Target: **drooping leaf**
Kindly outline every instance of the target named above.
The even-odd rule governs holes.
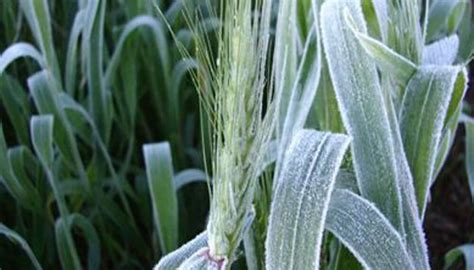
[[[77,142],[74,137],[68,122],[66,121],[64,113],[59,107],[56,94],[60,92],[57,88],[51,75],[47,70],[43,70],[29,77],[28,82],[28,87],[36,107],[40,114],[50,114],[55,116],[54,134],[53,132],[55,142],[68,165],[77,169],[78,173],[85,175],[85,171],[83,167],[83,163],[80,157]],[[86,187],[87,183],[84,175],[81,180]]]
[[[64,196],[61,192],[55,176],[52,170],[54,159],[53,136],[53,123],[54,117],[51,115],[43,115],[39,116],[34,116],[31,118],[30,127],[33,147],[37,156],[40,161],[54,195],[61,218],[66,219],[69,213]],[[56,225],[56,234],[58,250],[60,256],[62,267],[66,269],[82,269],[75,245],[70,229],[70,225],[68,221],[66,221]]]
[[[143,27],[148,27],[153,31],[153,35],[156,46],[159,51],[160,59],[164,74],[164,76],[169,76],[169,71],[167,70],[169,67],[169,56],[167,40],[163,32],[163,29],[160,23],[154,18],[150,16],[141,15],[135,18],[128,22],[123,31],[116,45],[114,53],[110,61],[105,74],[105,81],[106,85],[110,84],[117,66],[120,62],[122,51],[125,43],[129,36],[135,31]]]
[[[89,220],[81,214],[72,214],[67,217],[67,222],[72,226],[77,226],[83,233],[83,235],[88,245],[87,259],[88,265],[87,269],[95,270],[100,269],[101,255],[100,239],[96,230]],[[63,237],[61,233],[61,229],[64,225],[65,220],[61,218],[56,221],[56,231],[58,238]],[[61,239],[57,239],[59,245],[62,241]]]
[[[445,256],[445,264],[444,268],[445,270],[450,269],[450,268],[459,258],[463,257],[465,262],[465,269],[474,269],[474,245],[472,244],[466,244],[461,246],[460,246],[453,249],[448,252]]]
[[[206,173],[201,170],[197,169],[187,169],[180,172],[174,176],[174,186],[176,191],[180,190],[182,187],[188,184],[196,182],[202,182],[206,183],[208,181],[208,177]]]
[[[159,237],[161,249],[164,253],[168,253],[177,248],[178,240],[178,211],[177,200],[173,180],[173,167],[170,146],[167,142],[156,144],[148,144],[143,147],[143,151],[145,159],[148,183],[152,202],[154,219],[155,224]]]
[[[13,197],[21,206],[35,211],[39,211],[38,205],[39,201],[39,195],[30,182],[22,182],[20,178],[19,180],[14,173],[11,162],[10,158],[8,156],[8,149],[3,130],[3,127],[0,123],[0,177],[2,180],[2,182]]]
[[[344,154],[350,141],[349,136],[318,132],[310,130],[302,130],[297,132],[285,155],[285,160],[283,164],[281,178],[276,188],[271,207],[266,245],[266,269],[317,269],[319,265],[319,254],[328,204],[335,181],[336,176]]]
[[[161,270],[176,269],[186,260],[199,250],[207,246],[207,233],[203,232],[195,237],[195,238],[187,243],[176,250],[163,257],[159,262],[154,268],[154,270]]]
[[[5,236],[10,240],[20,245],[24,251],[25,251],[33,266],[36,270],[42,270],[42,268],[36,257],[27,242],[19,235],[14,231],[10,229],[1,223],[0,224],[0,235],[4,235]]]
[[[52,28],[52,23],[49,11],[48,1],[44,0],[20,0],[19,3],[27,21],[30,27],[30,29],[38,44],[44,57],[46,66],[44,67],[50,71],[58,82],[61,82],[61,75],[59,70],[59,66],[53,41]]]
[[[356,257],[365,269],[415,269],[409,258],[407,251],[400,235],[384,216],[373,204],[361,197],[347,190],[335,189],[331,197],[326,224],[326,228],[334,234]]]
[[[24,57],[29,57],[34,59],[38,63],[40,67],[45,67],[46,65],[44,62],[43,56],[41,54],[35,47],[28,43],[15,43],[6,49],[0,56],[0,74],[2,74],[9,65],[14,61],[19,58]]]

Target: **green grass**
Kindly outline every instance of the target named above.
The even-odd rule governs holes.
[[[199,268],[214,269],[430,269],[422,225],[431,187],[447,158],[460,121],[467,126],[467,140],[474,140],[472,119],[461,113],[467,84],[466,67],[473,55],[472,2],[464,1],[321,0],[183,1],[29,0],[1,0],[0,5],[0,206],[0,268],[127,269],[181,269]],[[469,244],[447,253],[447,265],[463,255],[470,266]],[[466,166],[472,189],[472,144],[467,144]]]

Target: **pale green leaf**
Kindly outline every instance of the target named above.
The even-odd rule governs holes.
[[[108,66],[105,75],[105,81],[106,85],[110,85],[117,67],[120,62],[122,51],[126,41],[130,37],[133,32],[141,28],[146,27],[153,31],[153,36],[156,47],[159,52],[161,64],[163,75],[165,78],[169,78],[169,56],[167,40],[164,34],[163,28],[161,24],[154,18],[150,16],[142,15],[133,19],[127,23],[116,44],[115,49]]]
[[[365,24],[359,1],[347,0],[330,0],[323,3],[321,15],[323,41],[330,72],[343,121],[348,134],[354,138],[351,145],[353,162],[361,194],[366,198],[375,203],[394,225],[397,229],[401,228],[401,202],[392,134],[386,109],[384,103],[383,92],[379,84],[377,71],[374,62],[366,56],[365,51],[347,24],[343,14],[346,9],[351,11],[354,26],[361,33],[366,34]]]
[[[281,179],[276,187],[271,207],[266,245],[266,269],[317,269],[319,264],[321,244],[327,208],[338,170],[350,141],[349,136],[318,132],[311,130],[302,130],[297,132],[286,152],[281,173]]]
[[[31,119],[31,130],[33,139],[32,142],[39,159],[40,159],[43,164],[47,165],[47,167],[52,167],[54,157],[53,144],[53,115],[44,115],[42,116],[33,116]]]
[[[82,269],[77,253],[74,248],[70,245],[72,238],[70,231],[70,224],[60,219],[56,221],[55,228],[55,235],[57,250],[61,264],[63,269],[71,269],[78,270]]]
[[[54,195],[61,218],[66,219],[69,213],[64,196],[59,188],[59,185],[52,169],[54,159],[53,138],[53,123],[54,119],[52,115],[41,115],[31,117],[30,127],[33,147],[37,156],[40,161]],[[62,267],[66,269],[82,269],[73,238],[70,229],[70,225],[67,221],[56,225],[56,234],[58,250],[60,256]]]
[[[19,2],[22,10],[29,25],[32,33],[44,56],[46,66],[45,68],[50,71],[58,82],[61,82],[61,77],[52,34],[52,24],[47,0],[20,0]]]
[[[275,81],[275,98],[279,107],[277,110],[278,112],[277,134],[282,132],[291,94],[296,77],[298,66],[297,34],[296,15],[296,1],[290,0],[285,0],[280,2],[279,6],[278,17],[275,36],[275,44],[273,65],[274,65],[273,71],[277,79]]]
[[[207,232],[203,232],[195,237],[195,238],[171,253],[163,257],[159,262],[154,268],[154,270],[163,270],[176,269],[186,260],[199,250],[207,246]]]
[[[456,59],[458,53],[459,43],[459,39],[457,35],[453,35],[448,37],[447,37],[428,45],[423,49],[422,62],[425,65],[431,64],[434,65],[449,65],[453,64]]]
[[[428,190],[435,172],[435,167],[436,158],[444,124],[456,80],[461,73],[460,67],[440,66],[422,66],[410,81],[406,89],[399,115],[400,126],[401,134],[406,152],[406,156],[413,176],[416,193],[417,202],[420,214],[424,213],[428,196]]]
[[[65,88],[69,94],[73,94],[76,87],[76,80],[78,47],[79,38],[84,28],[85,22],[85,16],[86,18],[85,10],[80,10],[76,15],[71,29],[69,39],[67,53],[65,69]]]
[[[361,197],[347,190],[343,190],[335,189],[331,197],[326,224],[326,228],[334,234],[355,256],[366,269],[415,269],[409,258],[407,251],[400,235],[384,216],[373,204]]]
[[[281,133],[278,157],[277,158],[277,166],[280,166],[279,161],[283,161],[283,156],[288,145],[294,134],[303,128],[312,105],[317,91],[321,73],[321,55],[320,40],[318,28],[312,27],[308,37],[299,63],[295,79],[292,84],[289,99],[285,101],[280,100],[279,108],[287,113],[284,115],[283,128]],[[280,172],[279,169],[277,169],[277,178]],[[284,104],[287,104],[288,108],[283,108]],[[282,91],[288,91],[286,89]]]
[[[38,63],[40,67],[45,67],[45,63],[43,57],[39,51],[29,43],[15,43],[6,49],[0,56],[0,74],[3,73],[8,66],[17,59],[23,57],[29,57],[33,59]]]
[[[400,187],[403,212],[403,230],[400,230],[400,234],[406,243],[408,254],[411,258],[416,269],[429,269],[427,248],[423,231],[422,223],[417,206],[415,191],[412,174],[409,166],[403,145],[398,119],[395,110],[390,93],[386,91],[386,102],[392,133],[394,140],[394,144],[396,160],[398,171],[398,178],[400,182]]]
[[[191,183],[200,182],[202,182],[207,183],[208,179],[208,177],[206,173],[199,169],[187,169],[180,172],[174,176],[174,187],[176,191],[180,190],[183,187]]]
[[[143,151],[145,159],[148,183],[150,192],[153,209],[154,221],[159,236],[161,249],[166,254],[177,248],[178,240],[178,210],[177,199],[173,182],[173,167],[170,146],[167,142],[156,144],[148,144],[143,147]]]
[[[376,62],[381,69],[388,74],[392,75],[394,79],[400,82],[401,85],[405,85],[416,71],[416,65],[381,42],[357,30],[354,21],[350,15],[350,11],[346,8],[344,15],[346,22],[361,44],[367,53],[376,60]]]

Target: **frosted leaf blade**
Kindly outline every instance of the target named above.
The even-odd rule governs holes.
[[[453,64],[456,59],[458,53],[459,45],[459,39],[457,35],[453,35],[442,39],[424,47],[422,57],[422,64],[427,65],[431,64],[434,65],[449,65]]]
[[[326,228],[334,234],[355,256],[366,269],[415,269],[412,265],[402,240],[400,236],[390,223],[383,215],[373,204],[361,197],[347,190],[343,190],[335,189],[331,198],[326,224]]]
[[[316,269],[319,265],[319,254],[328,204],[338,170],[350,140],[348,136],[317,132],[312,130],[300,130],[295,136],[286,153],[280,177],[271,206],[266,247],[266,269]]]
[[[461,71],[459,67],[441,66],[422,66],[413,77],[410,81],[405,92],[399,117],[401,134],[406,153],[407,159],[413,176],[417,202],[420,214],[424,213],[428,194],[428,189],[431,183],[434,173],[437,151],[441,138],[443,127],[448,110],[455,83],[458,76]]]
[[[400,84],[405,85],[416,71],[416,65],[381,42],[357,30],[353,20],[350,15],[350,11],[346,9],[344,13],[345,20],[348,25],[362,46],[369,55],[376,60],[378,66],[385,72],[392,75]]]
[[[207,183],[207,181],[208,177],[206,173],[199,169],[187,169],[180,172],[174,176],[174,182],[175,190],[177,191],[181,189],[183,187],[189,184],[199,182]]]
[[[401,201],[392,135],[375,64],[365,55],[365,51],[346,23],[343,14],[344,9],[350,9],[354,24],[359,32],[366,34],[365,24],[359,1],[343,0],[329,0],[322,5],[322,36],[329,68],[344,125],[349,134],[354,138],[351,145],[354,167],[362,195],[375,203],[397,228],[401,228]]]
[[[159,262],[154,268],[154,270],[163,270],[174,269],[178,268],[181,264],[199,250],[207,246],[207,232],[203,232],[198,235],[193,239],[176,250],[162,258]]]
[[[24,57],[28,57],[34,59],[41,67],[45,66],[44,58],[41,54],[35,47],[28,43],[15,43],[6,49],[0,56],[0,74],[4,72],[7,67],[13,62],[19,58]]]

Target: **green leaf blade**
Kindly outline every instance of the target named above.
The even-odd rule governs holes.
[[[277,185],[271,209],[266,246],[267,251],[266,258],[267,269],[316,269],[319,265],[319,253],[329,199],[335,182],[336,175],[350,141],[349,136],[318,132],[310,130],[301,130],[295,136],[286,154],[282,169],[281,179]]]
[[[166,253],[176,249],[178,241],[178,210],[177,199],[173,182],[173,168],[170,147],[168,143],[160,143],[156,144],[149,144],[144,146],[143,151],[145,159],[147,176],[153,208],[155,223],[160,239],[160,244],[163,252]]]
[[[401,134],[406,152],[408,162],[413,175],[418,207],[421,214],[424,212],[428,196],[428,190],[435,172],[435,167],[436,158],[444,124],[447,115],[454,86],[461,71],[460,67],[440,66],[422,66],[410,81],[405,92],[399,116]]]
[[[401,237],[395,229],[383,215],[373,204],[359,196],[347,190],[335,189],[331,198],[326,225],[326,228],[334,234],[358,259],[365,269],[415,269],[410,260]]]
[[[374,202],[389,219],[396,228],[401,228],[401,201],[392,135],[387,112],[385,108],[383,93],[381,89],[375,64],[367,57],[364,50],[348,26],[343,14],[346,9],[350,10],[355,27],[362,33],[366,33],[365,24],[359,1],[345,0],[329,0],[322,5],[322,35],[330,72],[343,121],[347,131],[353,138],[352,146],[353,162],[361,193],[365,197]]]

